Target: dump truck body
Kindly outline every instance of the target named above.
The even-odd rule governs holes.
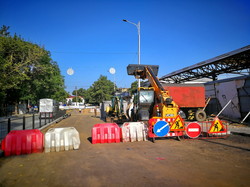
[[[169,92],[173,99],[177,104],[180,108],[203,108],[205,105],[205,88],[203,84],[163,84],[164,89],[169,91]]]

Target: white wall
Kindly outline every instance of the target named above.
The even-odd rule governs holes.
[[[245,79],[238,79],[232,80],[234,79],[230,79],[227,81],[216,81],[212,83],[209,83],[205,84],[206,92],[206,97],[217,98],[218,101],[222,108],[231,100],[233,101],[225,108],[225,110],[221,114],[225,116],[234,119],[238,119],[242,118],[240,110],[240,107],[238,93],[238,89],[243,87],[245,83]]]

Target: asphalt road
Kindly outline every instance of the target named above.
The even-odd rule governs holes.
[[[95,144],[91,144],[91,130],[94,124],[103,123],[100,119],[92,116],[92,113],[80,113],[74,112],[72,116],[54,125],[54,127],[74,127],[79,131],[81,142],[80,149],[71,151],[55,152],[6,157],[0,157],[0,186],[69,186],[91,186],[89,187],[107,186],[176,186],[249,186],[250,180],[249,176],[250,172],[250,137],[246,136],[230,135],[227,139],[191,140],[186,140],[178,141],[174,139],[165,139],[157,140],[155,144],[149,141],[128,143]],[[42,131],[46,132],[47,128]]]

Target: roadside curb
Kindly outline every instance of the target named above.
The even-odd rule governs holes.
[[[44,126],[43,126],[40,128],[39,129],[40,131],[44,129],[45,128],[46,128],[51,125],[55,123],[57,123],[61,121],[61,120],[65,118],[63,116],[49,123]]]

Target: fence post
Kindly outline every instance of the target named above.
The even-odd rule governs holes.
[[[8,119],[8,134],[10,132],[11,128],[11,121],[9,117]]]
[[[39,128],[41,128],[41,112],[39,115]]]
[[[25,116],[23,116],[23,130],[25,130]]]
[[[45,112],[45,126],[47,121],[46,119],[47,117],[47,112]]]
[[[32,129],[35,129],[35,114],[33,114],[32,119]]]

